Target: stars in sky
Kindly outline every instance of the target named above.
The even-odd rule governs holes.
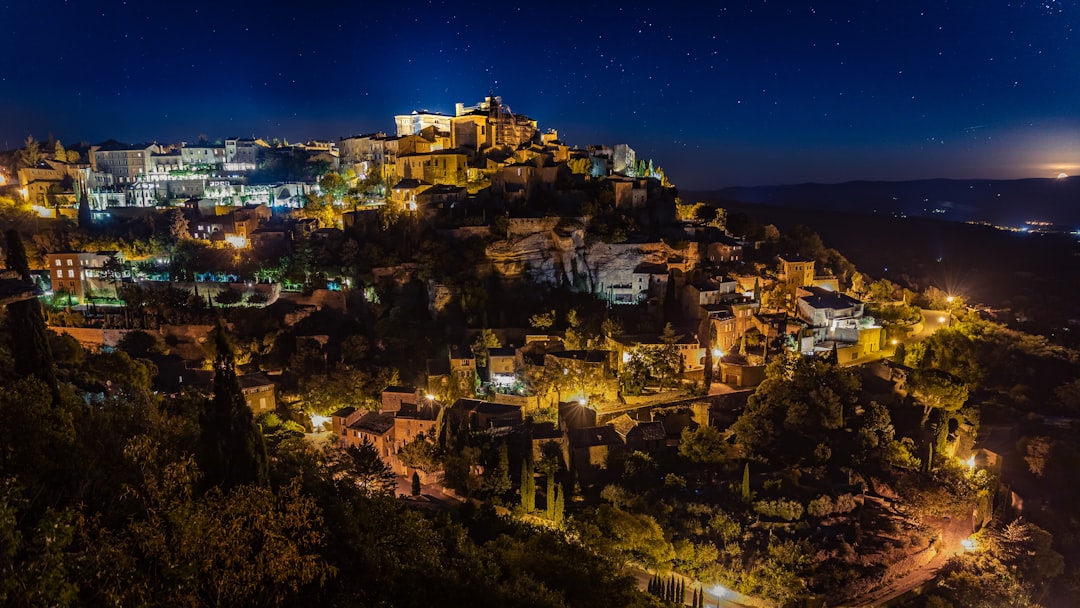
[[[1044,156],[1076,154],[1067,142],[1080,135],[1071,119],[1080,100],[1080,46],[1073,35],[1080,9],[1072,0],[1025,2],[743,2],[675,7],[655,2],[551,2],[528,5],[467,5],[447,1],[325,5],[239,0],[227,3],[194,0],[181,4],[9,0],[0,6],[0,50],[13,59],[0,65],[0,141],[19,142],[29,131],[68,140],[172,140],[252,134],[298,139],[329,138],[393,128],[392,115],[422,108],[452,113],[455,101],[474,103],[494,87],[514,109],[558,130],[570,144],[627,142],[662,165],[680,186],[695,187],[876,178],[1021,176],[1035,162],[1016,151],[1046,132]]]

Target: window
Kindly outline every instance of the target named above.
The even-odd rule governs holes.
[[[55,266],[61,266],[62,264],[60,259],[56,259],[55,262]]]
[[[67,259],[66,262],[67,266],[72,266],[73,264],[72,260],[71,259]]]
[[[63,276],[63,271],[61,270],[57,270],[56,273],[57,278],[62,278]]]
[[[74,278],[74,271],[70,269],[68,271],[68,278]]]

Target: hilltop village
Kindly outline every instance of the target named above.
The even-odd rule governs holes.
[[[394,117],[396,130],[300,144],[239,138],[168,144],[25,142],[0,182],[8,264],[0,288],[9,321],[28,303],[41,301],[47,333],[18,342],[2,355],[82,408],[142,398],[182,417],[236,388],[233,411],[213,424],[237,432],[214,445],[266,445],[271,473],[314,445],[331,466],[333,483],[353,478],[362,492],[383,493],[421,511],[469,509],[560,534],[643,576],[641,598],[612,605],[782,605],[804,600],[859,605],[929,599],[911,591],[934,579],[947,583],[937,600],[962,605],[991,567],[968,556],[979,542],[1000,548],[1005,529],[1030,553],[1000,551],[992,565],[1008,573],[1005,594],[1039,593],[1065,568],[1044,527],[1023,520],[1025,494],[1042,497],[1038,482],[1058,474],[1046,461],[1052,448],[1064,453],[1053,430],[1018,431],[1019,411],[1049,428],[1072,428],[1067,398],[1076,382],[1076,354],[993,324],[957,295],[932,287],[916,291],[865,275],[806,227],[781,231],[722,208],[684,200],[658,163],[621,142],[571,148],[492,94],[473,106],[457,103],[453,115],[420,110]],[[57,371],[18,363],[40,341]],[[1018,555],[1037,555],[1049,570],[1025,572]],[[296,581],[296,588],[317,584],[313,574]],[[204,441],[211,415],[198,416]]]

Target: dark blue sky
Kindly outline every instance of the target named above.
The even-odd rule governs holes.
[[[337,2],[0,0],[0,143],[14,148],[29,132],[42,139],[50,132],[65,142],[106,139],[175,141],[253,135],[298,140],[393,130],[392,115],[422,108],[452,113],[454,101],[474,103],[493,88],[515,112],[530,115],[572,145],[625,142],[660,165],[683,188],[875,179],[1031,177],[1080,172],[1080,5],[1076,0],[1032,2],[971,1],[695,2],[535,2],[519,9],[511,3],[413,2]]]

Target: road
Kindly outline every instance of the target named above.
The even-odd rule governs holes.
[[[894,599],[933,580],[939,570],[949,558],[964,552],[961,542],[972,533],[972,524],[971,520],[936,519],[931,522],[938,527],[941,533],[942,546],[939,552],[925,565],[912,571],[867,595],[853,601],[851,605],[856,608],[881,606]]]

